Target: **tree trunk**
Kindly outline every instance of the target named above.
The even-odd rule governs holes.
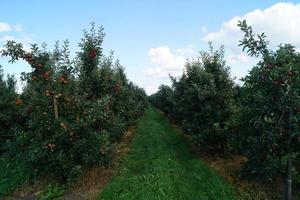
[[[53,95],[53,104],[54,114],[56,121],[59,117],[58,110],[58,106],[57,99],[55,93]]]
[[[290,148],[291,148],[292,138],[292,125],[291,123],[292,111],[293,110],[289,109],[289,136],[287,144],[288,157],[286,169],[286,181],[285,196],[285,200],[292,200],[292,160]]]

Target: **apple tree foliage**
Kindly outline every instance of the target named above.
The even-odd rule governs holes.
[[[11,62],[21,59],[26,61],[31,67],[31,72],[23,73],[22,79],[26,84],[21,94],[12,99],[22,112],[24,123],[17,124],[14,129],[14,137],[9,140],[9,153],[24,163],[32,176],[50,174],[64,182],[78,175],[83,168],[95,165],[106,165],[110,163],[114,150],[115,145],[120,139],[128,126],[133,125],[142,113],[146,105],[146,96],[144,90],[136,86],[127,79],[123,68],[119,63],[114,61],[113,56],[104,56],[102,46],[104,36],[103,27],[97,29],[93,23],[91,29],[85,32],[82,40],[79,45],[80,49],[74,60],[70,58],[69,42],[65,41],[61,47],[57,44],[53,51],[48,51],[45,46],[32,45],[31,50],[25,50],[22,45],[13,41],[8,41],[1,55],[9,57]]]

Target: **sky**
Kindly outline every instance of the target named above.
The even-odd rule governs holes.
[[[53,49],[55,41],[62,41],[68,39],[70,43],[70,48],[74,56],[78,49],[78,44],[82,36],[82,30],[90,28],[90,22],[94,21],[96,25],[104,27],[105,37],[103,46],[106,56],[113,49],[115,56],[125,68],[129,79],[146,90],[148,94],[154,93],[160,84],[170,84],[169,75],[178,76],[183,72],[186,59],[197,58],[199,51],[207,50],[209,40],[217,49],[222,43],[225,47],[227,65],[231,68],[231,75],[237,80],[246,75],[258,60],[245,55],[238,45],[238,41],[242,38],[242,34],[237,25],[238,20],[246,19],[257,33],[265,32],[271,42],[270,47],[275,49],[281,43],[291,43],[300,50],[300,1],[253,0],[249,1],[231,0],[224,1],[210,0],[146,0],[95,0],[75,1],[67,0],[63,1],[55,0],[42,1],[38,0],[12,0],[8,1],[0,1],[0,50],[7,40],[15,40],[23,43],[27,49],[31,43],[47,43],[49,50]],[[7,63],[7,58],[0,57],[0,61],[5,73],[14,74],[19,78],[21,71],[30,72],[30,66],[21,61],[14,64]]]

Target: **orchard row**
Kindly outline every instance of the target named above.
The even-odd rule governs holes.
[[[243,21],[238,24],[245,35],[240,44],[249,55],[256,56],[261,59],[242,80],[242,86],[234,83],[230,75],[230,69],[225,64],[223,48],[216,51],[210,45],[210,51],[200,53],[199,58],[186,63],[185,72],[178,78],[171,77],[172,81],[172,87],[164,85],[160,86],[159,91],[150,97],[151,102],[164,112],[173,120],[182,126],[188,134],[192,136],[194,142],[211,153],[230,152],[238,153],[246,156],[247,160],[241,171],[241,175],[247,176],[256,179],[272,180],[276,174],[286,174],[285,170],[287,161],[294,161],[294,167],[288,162],[288,172],[292,173],[298,183],[300,183],[300,150],[299,139],[300,117],[300,55],[291,44],[280,45],[278,50],[274,52],[268,48],[268,43],[264,34],[254,35],[251,27]]]
[[[133,125],[142,114],[146,105],[146,95],[143,89],[139,88],[127,79],[123,68],[118,61],[115,62],[112,55],[108,56],[103,55],[102,46],[104,35],[102,27],[97,28],[92,23],[92,28],[85,32],[80,44],[80,50],[76,55],[74,60],[70,58],[69,44],[67,40],[61,47],[57,44],[53,51],[48,51],[45,46],[39,47],[34,44],[30,50],[25,50],[22,45],[13,41],[8,41],[1,55],[10,58],[10,62],[25,60],[32,68],[31,72],[22,74],[22,79],[26,84],[20,95],[16,93],[14,77],[3,78],[3,71],[0,76],[0,129],[1,151],[23,163],[31,177],[50,174],[64,182],[77,177],[84,168],[94,165],[108,165],[115,150],[115,146],[129,126]]]

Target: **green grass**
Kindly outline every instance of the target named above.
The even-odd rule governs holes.
[[[19,186],[26,182],[29,178],[27,174],[26,174],[22,165],[16,161],[10,159],[5,156],[1,156],[3,157],[0,157],[0,197],[2,197],[8,194],[13,191]]]
[[[50,184],[42,191],[43,192],[39,195],[38,200],[44,200],[59,199],[59,197],[60,197],[64,194],[65,190],[64,186],[56,184]]]
[[[226,182],[207,167],[196,157],[190,151],[188,145],[182,135],[175,129],[171,125],[165,117],[153,108],[148,108],[144,116],[140,121],[134,138],[132,143],[130,152],[126,155],[121,164],[119,173],[106,188],[104,188],[98,199],[109,200],[130,200],[134,199],[141,200],[158,200],[162,199],[169,200],[181,200],[185,199],[194,200],[232,200],[236,199],[233,191],[233,187]]]

